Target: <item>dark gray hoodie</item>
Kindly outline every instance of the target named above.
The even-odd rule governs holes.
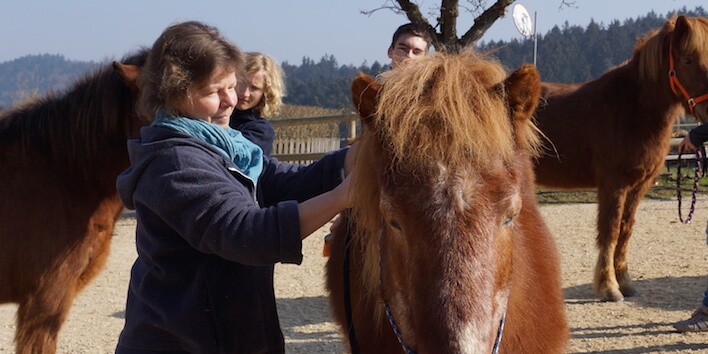
[[[117,186],[120,197],[127,208],[135,210],[137,219],[136,242],[138,257],[132,268],[127,300],[125,326],[120,336],[117,353],[139,350],[166,350],[199,353],[284,353],[284,343],[277,316],[273,284],[274,263],[280,262],[300,264],[302,259],[297,201],[303,201],[333,188],[343,180],[344,149],[333,153],[308,166],[294,165],[267,158],[255,192],[252,182],[223,154],[203,141],[166,128],[146,127],[141,129],[141,138],[127,143],[132,166],[118,177]]]

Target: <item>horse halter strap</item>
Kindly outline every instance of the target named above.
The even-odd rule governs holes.
[[[390,307],[385,299],[381,299],[383,300],[384,309],[388,320],[394,332],[399,343],[406,354],[416,354],[416,352],[407,345],[403,339],[401,331],[397,325]],[[504,328],[506,314],[506,310],[502,315],[492,351],[492,354],[498,354]],[[381,287],[383,281],[383,267],[381,259],[381,241],[383,237],[384,229],[384,222],[382,219],[380,227],[380,233],[378,242],[379,260],[379,282]]]
[[[708,100],[708,93],[707,93],[695,98],[690,96],[687,91],[680,82],[676,74],[674,63],[672,47],[673,41],[671,37],[669,45],[669,70],[668,74],[669,78],[670,86],[674,94],[678,94],[677,88],[686,100],[691,114],[694,114],[694,107],[699,103],[705,100]]]

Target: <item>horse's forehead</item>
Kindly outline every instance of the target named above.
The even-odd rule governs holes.
[[[457,166],[450,166],[439,161],[436,165],[436,174],[432,176],[434,193],[436,195],[449,197],[452,205],[455,209],[462,210],[468,209],[471,204],[471,195],[475,193],[481,186],[482,178],[471,165]]]
[[[462,211],[473,209],[482,200],[489,201],[490,196],[495,201],[510,205],[514,204],[513,200],[518,199],[519,190],[520,188],[514,174],[499,159],[482,165],[473,163],[459,164],[451,164],[439,161],[431,164],[426,169],[417,171],[407,176],[398,175],[391,179],[392,190],[405,191],[411,198],[421,199],[415,204],[423,208],[448,209]],[[408,188],[399,188],[406,184]]]

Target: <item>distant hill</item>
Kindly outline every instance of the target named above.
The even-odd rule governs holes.
[[[59,55],[42,54],[44,55],[29,55],[6,62],[0,63],[0,107],[10,107],[15,102],[29,95],[44,95],[48,90],[60,91],[67,87],[79,77],[97,68],[100,64],[93,62],[70,61]]]
[[[371,67],[364,65],[358,67],[350,66],[339,66],[334,56],[324,56],[318,61],[305,57],[300,66],[282,63],[288,93],[284,100],[287,104],[337,109],[350,107],[349,88],[352,79],[361,71],[374,75],[387,68],[376,61]],[[60,55],[41,54],[25,56],[11,61],[0,63],[0,109],[10,107],[21,99],[30,95],[42,95],[50,91],[61,91],[66,89],[78,78],[91,73],[105,63],[71,61]]]

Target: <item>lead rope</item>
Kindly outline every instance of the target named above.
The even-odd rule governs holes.
[[[680,221],[685,224],[689,224],[694,213],[697,196],[697,191],[700,177],[703,152],[704,148],[702,147],[696,150],[696,164],[694,172],[691,203],[688,214],[685,221],[682,216],[682,210],[681,203],[682,205],[681,190],[681,152],[679,152],[677,162],[677,171],[676,188],[678,203],[678,212]]]
[[[492,352],[492,354],[498,354],[499,348],[501,343],[504,326],[505,322],[506,312],[502,315],[499,327],[494,346]]]

